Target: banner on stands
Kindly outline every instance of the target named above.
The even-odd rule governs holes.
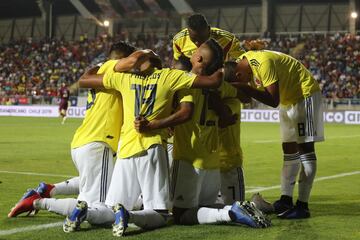
[[[59,117],[59,111],[57,106],[6,106],[0,105],[0,116],[14,116],[35,117]],[[71,118],[83,118],[85,115],[85,111],[86,111],[85,107],[69,107],[67,111],[67,116]]]
[[[17,116],[40,117],[59,117],[58,106],[10,106],[0,105],[0,116]],[[275,109],[274,110],[248,109],[243,109],[241,112],[241,121],[246,122],[279,122],[279,111]],[[325,111],[324,114],[324,122],[329,123],[352,124],[360,124],[360,111]],[[84,118],[86,110],[85,107],[69,107],[66,115],[70,118]]]

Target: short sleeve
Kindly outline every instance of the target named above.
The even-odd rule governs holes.
[[[171,88],[175,91],[177,91],[181,89],[189,89],[192,87],[193,83],[197,76],[197,75],[190,72],[188,72],[180,70],[175,69],[171,69],[168,73],[168,75],[166,76],[171,83]]]
[[[175,40],[173,40],[173,58],[176,60],[178,60],[181,55],[180,47],[178,46]]]
[[[179,91],[178,92],[178,98],[180,103],[185,102],[194,102],[193,97],[193,90],[191,89],[184,89]]]
[[[269,60],[265,61],[259,66],[258,73],[260,79],[259,79],[262,83],[263,87],[267,87],[277,82],[278,80],[276,69],[274,62],[272,60]]]
[[[245,53],[245,50],[240,46],[240,42],[234,35],[233,43],[229,51],[228,56],[228,60],[237,60],[241,55]]]
[[[106,71],[104,76],[103,79],[103,84],[106,89],[113,89],[121,92],[122,86],[123,85],[122,83],[127,74],[128,73],[117,73],[110,71]]]
[[[109,60],[107,61],[101,65],[100,69],[98,70],[97,74],[103,74],[110,69],[111,70],[113,70],[115,66],[118,61],[119,60]]]

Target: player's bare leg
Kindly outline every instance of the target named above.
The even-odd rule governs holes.
[[[66,110],[64,109],[63,108],[60,112],[60,117],[61,115],[62,120],[61,124],[65,124],[65,122],[67,118],[66,114]]]

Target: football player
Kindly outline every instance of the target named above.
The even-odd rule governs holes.
[[[37,189],[28,191],[7,216],[14,217],[24,212],[43,209],[67,216],[71,214],[77,203],[77,199],[85,201],[91,206],[104,203],[107,192],[110,182],[113,169],[113,155],[116,153],[122,124],[122,100],[121,96],[117,91],[105,90],[99,91],[92,88],[89,92],[85,117],[81,125],[76,131],[71,144],[71,152],[73,161],[79,173],[79,177],[74,178],[54,185],[41,183]],[[124,42],[119,42],[112,45],[109,55],[109,59],[120,59],[128,56],[136,49]],[[79,193],[78,198],[56,199],[52,197],[58,194],[75,194]],[[112,66],[108,63],[104,63],[98,71],[101,74],[107,70],[113,71]]]
[[[232,84],[249,96],[261,102],[273,107],[280,105],[280,125],[284,158],[281,182],[281,198],[273,204],[276,212],[280,218],[289,219],[309,218],[310,214],[308,203],[313,182],[315,177],[317,164],[314,143],[320,141],[324,141],[323,114],[321,92],[318,84],[309,71],[297,60],[290,56],[279,52],[262,50],[263,51],[248,51],[239,58],[236,66]],[[292,197],[296,178],[299,173],[298,199],[294,207]],[[255,80],[263,90],[259,90],[249,85],[249,83]]]
[[[114,89],[120,91],[123,97],[124,115],[125,119],[120,138],[118,159],[115,165],[113,177],[106,200],[106,205],[113,206],[115,213],[115,222],[113,226],[113,235],[122,236],[125,232],[129,221],[143,228],[157,228],[165,225],[167,220],[164,216],[169,208],[169,193],[168,170],[165,150],[163,143],[167,135],[167,129],[155,129],[145,134],[138,133],[134,126],[134,121],[144,119],[150,121],[157,118],[163,118],[170,115],[172,106],[172,100],[175,92],[181,89],[213,87],[214,89],[220,85],[222,78],[222,71],[217,71],[209,77],[195,75],[180,70],[164,69],[157,69],[144,67],[145,62],[140,65],[141,72],[146,72],[146,75],[142,75],[130,73],[115,73],[107,72],[103,75],[85,74],[79,81],[81,87],[88,87]],[[195,64],[205,61],[210,64],[212,60],[208,56],[217,56],[216,49],[211,48],[214,40],[209,40],[199,48],[193,58]],[[141,192],[143,196],[144,211],[128,211],[125,209],[132,209]],[[93,211],[88,210],[87,219],[91,218]],[[167,122],[162,122],[163,126],[166,126]]]
[[[66,115],[68,107],[68,104],[70,93],[69,89],[67,87],[65,82],[62,82],[61,85],[61,87],[58,92],[58,97],[60,98],[59,109],[59,113],[62,119],[62,124],[64,124],[66,119]]]

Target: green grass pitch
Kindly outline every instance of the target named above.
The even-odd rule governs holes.
[[[316,145],[318,164],[317,178],[323,178],[314,183],[310,204],[312,218],[304,220],[290,221],[277,219],[275,215],[270,216],[274,225],[267,229],[255,229],[239,226],[215,226],[211,225],[195,226],[171,226],[145,233],[135,229],[129,229],[127,239],[192,239],[196,240],[201,239],[275,239],[279,240],[296,239],[360,239],[360,125],[345,125],[327,124],[325,127],[326,141]],[[55,182],[65,180],[67,176],[73,176],[77,174],[70,156],[70,144],[74,131],[81,124],[81,119],[68,119],[65,125],[61,125],[59,119],[48,118],[0,117],[0,239],[113,239],[110,229],[99,228],[95,229],[84,223],[82,231],[71,234],[62,233],[61,223],[65,217],[42,211],[34,217],[27,217],[7,218],[7,214],[12,206],[17,202],[26,189],[37,186],[40,181]],[[244,165],[247,190],[253,190],[257,187],[267,187],[279,185],[282,158],[278,124],[262,123],[242,123],[242,144],[245,160]],[[273,201],[279,197],[279,188],[261,192],[266,199]],[[42,228],[46,225],[53,223],[57,225],[46,229]],[[248,192],[247,198],[251,197],[252,193]],[[338,174],[350,173],[348,176]],[[325,178],[330,176],[334,178]]]

